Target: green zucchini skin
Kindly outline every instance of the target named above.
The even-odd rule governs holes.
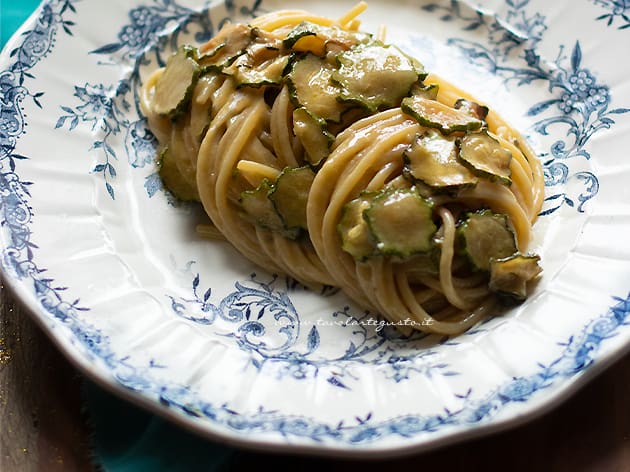
[[[342,249],[350,254],[359,262],[364,262],[373,257],[382,256],[392,256],[399,260],[404,260],[421,253],[427,253],[435,248],[434,236],[437,228],[433,220],[433,204],[424,198],[414,189],[388,188],[375,192],[364,192],[344,206],[341,219],[337,227],[342,243]]]
[[[475,186],[479,179],[465,166],[458,159],[459,150],[455,139],[449,138],[434,130],[430,129],[422,135],[418,135],[403,155],[404,162],[403,175],[413,182],[421,182],[429,186],[435,191],[442,191],[451,192],[462,188]]]
[[[379,193],[373,192],[363,192],[361,195],[347,203],[343,208],[342,213],[337,229],[339,235],[341,239],[341,246],[343,250],[353,256],[356,261],[365,262],[370,258],[379,255],[376,243],[368,226],[364,213],[370,206],[374,197]]]
[[[297,236],[297,231],[285,232],[285,226],[272,201],[269,197],[273,190],[273,184],[266,179],[264,179],[259,186],[254,189],[242,192],[239,200],[243,213],[243,217],[255,225],[273,232],[284,233],[288,238],[295,239]]]
[[[504,185],[511,185],[511,167],[510,167],[512,156],[511,152],[503,148],[498,141],[488,133],[487,129],[483,129],[475,133],[468,133],[458,140],[459,156],[460,161],[474,173],[479,176]]]
[[[196,49],[189,46],[181,46],[168,60],[163,72],[158,79],[155,86],[153,100],[154,111],[158,114],[175,120],[177,117],[186,112],[191,99],[193,91],[202,70],[196,60]]]
[[[249,87],[252,88],[259,88],[265,86],[276,86],[282,84],[284,71],[288,64],[289,60],[289,56],[278,56],[270,48],[269,58],[263,57],[254,58],[246,54],[243,55],[238,59],[228,68],[224,69],[223,73],[232,74],[237,84],[237,88]]]
[[[469,212],[466,217],[458,226],[457,231],[459,247],[459,252],[465,255],[475,270],[488,271],[492,260],[505,258],[511,256],[517,252],[515,233],[510,229],[507,215],[494,213],[490,210],[486,209],[475,212]]]
[[[243,216],[252,223],[270,231],[279,233],[290,239],[297,239],[307,231],[306,207],[309,191],[315,175],[309,166],[302,167],[286,167],[273,182],[265,178],[257,188],[241,192],[239,202],[243,211]]]
[[[287,49],[293,48],[298,41],[303,38],[310,36],[317,36],[320,27],[312,23],[304,21],[306,22],[302,22],[291,30],[283,40],[283,47]]]
[[[203,73],[221,72],[227,67],[231,65],[237,58],[246,53],[248,47],[256,37],[257,30],[248,25],[238,24],[228,26],[222,30],[223,34],[216,37],[211,40],[213,44],[210,48],[202,53],[198,53],[198,61]]]
[[[283,40],[282,43],[284,48],[304,52],[309,52],[317,55],[323,57],[333,50],[341,51],[350,49],[359,44],[370,42],[373,39],[371,34],[355,31],[347,31],[335,26],[326,26],[318,25],[308,21],[304,21],[292,29]]]
[[[489,107],[481,105],[473,101],[461,98],[455,101],[454,107],[455,109],[464,111],[475,118],[481,121],[485,121],[489,112]]]
[[[164,147],[158,157],[158,161],[159,175],[164,186],[178,199],[182,201],[199,201],[199,196],[196,188],[191,186],[184,177],[178,167],[174,157],[170,153],[168,147]]]
[[[511,186],[511,154],[487,128],[488,107],[461,98],[451,107],[438,100],[439,86],[424,84],[427,74],[422,65],[393,45],[386,45],[364,34],[346,32],[305,22],[280,39],[248,25],[234,25],[233,36],[220,38],[202,52],[189,46],[179,48],[169,60],[155,87],[158,114],[175,121],[188,110],[197,81],[229,76],[240,93],[263,94],[269,107],[285,86],[290,98],[288,123],[298,164],[282,169],[277,179],[264,179],[257,187],[241,192],[238,202],[242,217],[254,225],[292,240],[308,238],[307,203],[315,176],[335,148],[336,135],[360,119],[383,110],[399,109],[405,114],[404,125],[412,124],[419,132],[411,142],[400,144],[402,177],[379,190],[361,192],[343,206],[336,229],[343,250],[358,263],[366,263],[378,258],[385,258],[408,269],[412,283],[422,284],[426,277],[438,277],[443,253],[441,219],[433,206],[444,200],[456,219],[456,252],[453,263],[455,275],[465,277],[472,274],[488,282],[488,288],[501,299],[512,303],[524,300],[528,283],[540,274],[539,257],[518,253],[515,235],[508,216],[457,201],[458,192],[478,185],[481,180]],[[165,147],[159,158],[159,172],[165,186],[180,200],[199,200],[198,192],[185,181],[186,171],[178,169],[174,158]],[[273,152],[272,146],[261,138],[261,143]]]
[[[319,165],[328,157],[332,143],[334,142],[335,136],[328,130],[327,123],[324,119],[315,115],[304,107],[298,107],[293,112],[293,130],[295,135],[300,139],[305,151],[305,157],[309,164],[315,167]]]
[[[539,263],[541,258],[537,255],[525,255],[517,253],[508,257],[491,261],[490,268],[490,275],[489,288],[499,296],[501,300],[509,304],[519,303],[524,301],[527,295],[527,283],[537,277],[542,271]]]
[[[384,191],[374,198],[370,205],[364,212],[364,217],[375,241],[380,254],[395,256],[401,258],[406,258],[414,254],[431,250],[433,246],[433,237],[438,229],[433,221],[433,205],[412,189],[396,189],[391,191]]]
[[[392,45],[384,45],[376,41],[369,44],[363,44],[352,49],[341,53],[336,57],[337,67],[332,75],[332,80],[342,89],[339,97],[340,101],[357,104],[372,113],[379,110],[398,106],[403,98],[408,96],[413,86],[424,79],[427,75],[422,64],[406,55],[399,49]]]
[[[284,226],[284,230],[291,232],[302,230],[307,231],[307,223],[306,208],[309,192],[315,176],[315,174],[309,166],[301,167],[287,167],[281,172],[268,195]]]
[[[446,136],[456,132],[465,132],[479,130],[483,126],[483,122],[467,113],[448,106],[436,100],[433,100],[421,95],[414,95],[403,99],[401,105],[402,111],[412,117],[425,127],[436,129]]]
[[[297,107],[304,107],[312,114],[322,118],[327,121],[339,122],[344,111],[350,107],[346,104],[342,103],[339,99],[341,92],[340,88],[331,81],[334,70],[334,66],[321,57],[309,53],[301,57],[297,57],[292,63],[290,70],[286,76],[286,81],[293,104]]]

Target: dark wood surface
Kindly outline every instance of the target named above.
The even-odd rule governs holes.
[[[45,471],[86,471],[90,469],[87,427],[82,416],[80,396],[81,377],[60,354],[50,341],[13,299],[8,290],[3,287],[0,291],[0,472]]]
[[[561,405],[543,416],[511,430],[422,454],[382,462],[374,460],[363,462],[263,454],[244,451],[236,456],[231,470],[260,470],[263,464],[283,470],[354,470],[357,464],[364,470],[381,470],[385,467],[408,467],[414,470],[535,470],[582,471],[630,471],[630,355],[616,363]],[[90,430],[82,413],[81,394],[82,377],[55,348],[50,341],[13,299],[5,288],[0,293],[0,472],[25,471],[93,471],[89,441]]]

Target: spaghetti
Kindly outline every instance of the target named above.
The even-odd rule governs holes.
[[[166,187],[182,199],[200,201],[216,229],[203,229],[204,233],[220,234],[247,258],[266,269],[289,275],[307,285],[326,284],[340,287],[357,303],[390,319],[421,330],[451,335],[460,333],[485,316],[496,313],[504,300],[521,301],[526,295],[526,284],[539,274],[538,257],[527,253],[532,227],[543,202],[543,181],[540,163],[521,136],[495,114],[441,78],[427,74],[420,63],[382,40],[383,29],[377,39],[360,31],[357,17],[367,6],[361,2],[337,20],[288,9],[256,18],[249,24],[228,24],[209,42],[197,48],[184,46],[145,82],[141,108],[160,144],[160,173]]]

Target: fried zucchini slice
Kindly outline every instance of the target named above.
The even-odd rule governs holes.
[[[194,88],[196,84],[201,71],[199,66],[195,59],[195,49],[189,46],[183,46],[171,56],[170,56],[162,73],[157,80],[154,88],[153,103],[154,110],[157,114],[174,119],[181,114],[185,112],[190,102]]]
[[[488,130],[484,129],[477,133],[468,133],[458,141],[459,153],[459,159],[477,175],[502,184],[507,185],[511,185],[511,169],[510,167],[512,156],[511,152],[501,146],[498,140],[488,134]]]
[[[437,190],[452,190],[457,188],[475,186],[479,179],[465,166],[458,159],[458,148],[454,139],[446,137],[434,130],[429,130],[423,135],[416,137],[409,148],[403,155],[404,162],[403,175],[414,182],[420,181]]]
[[[430,128],[434,128],[446,135],[456,132],[465,132],[477,130],[482,127],[483,122],[473,117],[469,114],[463,111],[448,106],[438,101],[427,98],[420,95],[413,95],[402,100],[401,107],[402,111],[412,117],[422,125]]]

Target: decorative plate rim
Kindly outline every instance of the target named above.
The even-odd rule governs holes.
[[[573,371],[567,370],[561,374],[565,381],[560,385],[553,384],[538,386],[537,390],[554,386],[551,396],[536,406],[529,405],[519,414],[492,420],[486,423],[475,424],[470,428],[441,435],[419,442],[393,446],[371,445],[367,448],[348,448],[348,444],[319,446],[315,444],[287,443],[272,442],[240,435],[236,429],[225,430],[219,429],[213,430],[214,425],[207,422],[196,421],[180,411],[187,406],[172,403],[176,408],[164,405],[145,395],[134,393],[130,387],[125,385],[110,372],[106,372],[85,356],[77,346],[72,344],[62,335],[57,334],[55,321],[38,306],[33,294],[16,278],[11,275],[11,265],[3,257],[2,268],[4,282],[13,292],[29,314],[39,325],[70,362],[90,378],[103,387],[141,406],[166,417],[180,425],[213,439],[247,448],[312,453],[353,457],[367,457],[373,454],[381,457],[415,453],[449,443],[461,441],[473,436],[485,435],[519,425],[550,410],[573,394],[593,377],[630,350],[630,344],[602,354],[593,354],[614,329],[627,324],[626,319],[630,312],[628,299],[616,299],[618,304],[611,306],[610,311],[593,320],[583,327],[583,335],[596,337],[589,340],[594,343],[594,351],[589,351]],[[56,1],[50,0],[41,5],[7,43],[3,51],[3,56],[19,42],[18,37],[36,22],[46,7]],[[589,330],[600,319],[605,321],[616,320],[618,325],[599,331],[600,327]]]

